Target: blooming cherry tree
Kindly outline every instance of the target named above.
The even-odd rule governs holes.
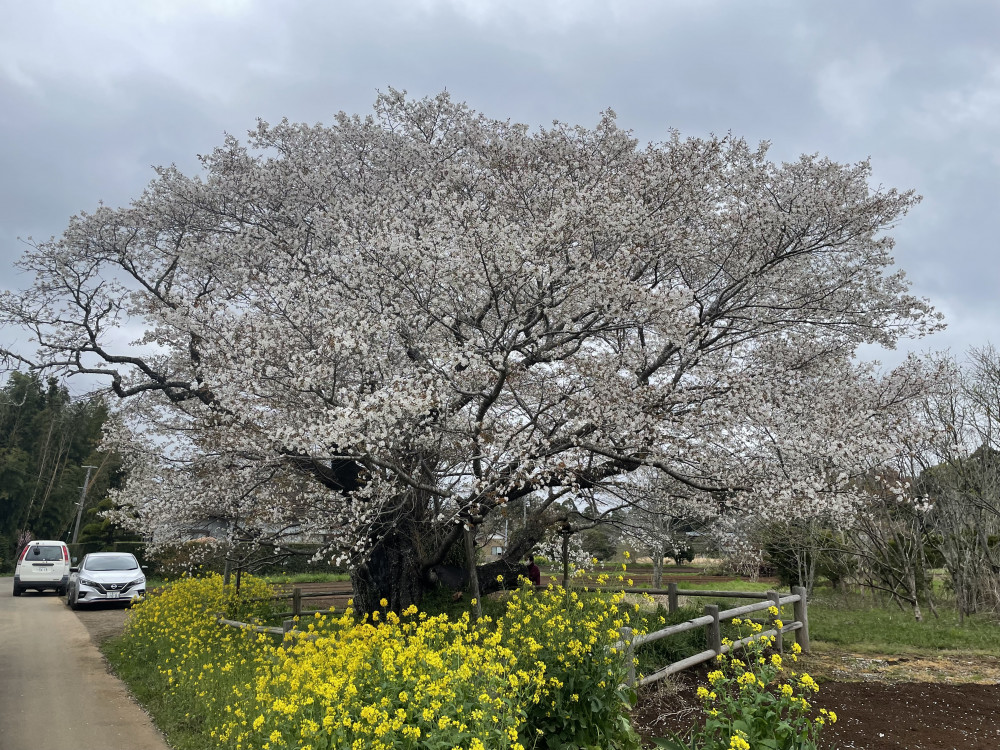
[[[922,334],[939,324],[929,304],[910,295],[902,272],[894,269],[888,231],[916,200],[912,193],[870,188],[869,164],[841,165],[813,155],[782,165],[736,138],[681,139],[642,146],[607,113],[593,129],[558,124],[538,130],[485,117],[443,95],[418,101],[392,90],[379,97],[371,117],[338,115],[331,126],[260,123],[245,145],[232,138],[202,160],[203,172],[193,178],[166,167],[130,206],[74,216],[62,237],[32,244],[21,263],[35,285],[0,299],[3,322],[25,326],[39,344],[33,365],[98,378],[121,400],[119,427],[108,440],[130,456],[130,481],[118,497],[132,523],[162,539],[206,514],[225,518],[242,538],[277,541],[281,532],[324,533],[331,554],[350,561],[361,608],[386,597],[397,610],[418,599],[429,571],[462,536],[510,501],[532,496],[532,519],[506,549],[512,565],[542,536],[550,505],[623,479],[643,467],[699,496],[762,513],[837,506],[861,462],[882,454],[905,401],[921,388],[910,367],[884,377],[851,363],[857,346]]]

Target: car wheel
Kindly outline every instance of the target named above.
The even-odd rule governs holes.
[[[71,597],[68,597],[68,601],[69,605],[72,610],[78,610],[78,605],[77,600],[75,595]]]
[[[13,590],[13,596],[21,596],[23,590],[20,586],[14,585]]]
[[[56,589],[56,595],[61,597],[66,595],[67,592],[66,587],[60,587]]]

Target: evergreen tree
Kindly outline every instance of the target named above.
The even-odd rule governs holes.
[[[16,539],[19,531],[27,531],[34,538],[67,539],[72,532],[80,493],[86,475],[85,464],[99,467],[91,476],[88,499],[96,506],[95,498],[103,497],[109,487],[120,482],[121,468],[117,457],[97,450],[108,409],[100,399],[72,400],[68,391],[53,378],[43,381],[37,375],[13,373],[0,391],[0,559],[11,560],[15,552]]]

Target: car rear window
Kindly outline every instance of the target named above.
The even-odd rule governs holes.
[[[130,570],[138,568],[135,558],[130,556],[105,557],[88,558],[85,566],[87,570],[96,571]]]
[[[59,561],[63,560],[63,552],[61,546],[45,545],[47,546],[37,545],[30,549],[25,559],[28,561]]]

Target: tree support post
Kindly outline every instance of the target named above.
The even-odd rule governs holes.
[[[623,651],[624,655],[626,670],[626,684],[630,687],[634,687],[636,682],[635,665],[635,654],[633,642],[633,633],[632,628],[625,626],[619,629],[621,641],[624,645]]]
[[[471,522],[464,523],[464,538],[470,589],[470,595],[472,599],[472,615],[474,622],[482,617],[482,611],[480,597],[480,590],[476,565],[474,540],[475,528]]]
[[[678,585],[674,582],[670,582],[668,585],[668,612],[672,614],[678,610]]]
[[[793,594],[799,596],[799,600],[794,603],[793,608],[795,620],[802,624],[801,628],[797,629],[795,632],[796,641],[804,653],[809,653],[810,649],[809,640],[808,614],[807,605],[807,592],[805,587],[801,586],[795,586],[791,588]]]
[[[563,575],[562,585],[568,592],[569,586],[569,549],[568,551],[570,533],[565,529],[561,531],[562,539],[562,553]]]

